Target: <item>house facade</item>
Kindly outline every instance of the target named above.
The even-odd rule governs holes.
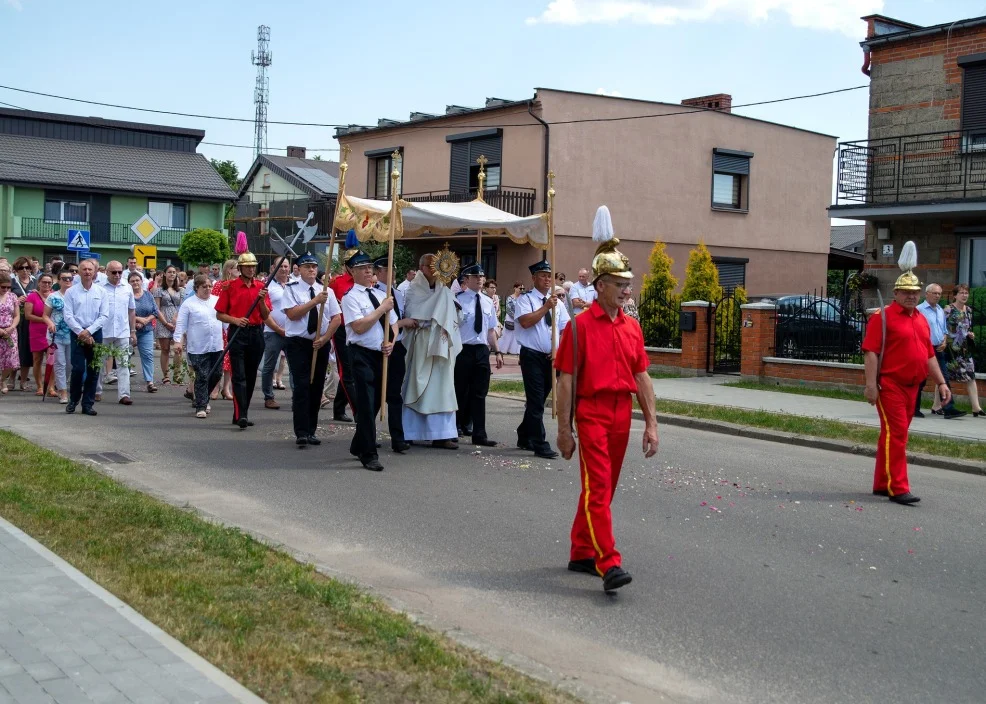
[[[903,243],[912,239],[918,247],[920,280],[939,283],[947,289],[959,283],[986,287],[986,17],[972,18],[924,28],[881,15],[866,16],[866,37],[862,43],[863,72],[871,78],[868,138],[839,144],[837,202],[829,209],[832,216],[865,222],[865,270],[876,275],[886,293],[899,273],[896,263]]]
[[[69,230],[90,231],[91,251],[100,255],[102,262],[112,259],[126,260],[131,246],[142,242],[129,227],[147,213],[162,229],[150,243],[158,248],[157,267],[178,262],[176,251],[185,232],[198,228],[223,230],[224,208],[237,197],[204,156],[195,151],[206,134],[199,130],[0,108],[0,249],[5,257],[34,256],[46,262],[56,255],[75,260],[76,254],[67,250]]]
[[[708,96],[672,104],[539,88],[532,99],[513,101],[490,98],[482,108],[448,106],[444,114],[411,113],[409,120],[380,120],[376,126],[353,125],[337,129],[337,140],[353,149],[348,161],[347,194],[389,199],[392,153],[402,154],[400,196],[406,200],[470,200],[476,197],[480,156],[486,157],[486,202],[523,217],[545,211],[548,171],[554,171],[556,256],[555,269],[574,279],[580,267],[589,267],[595,248],[591,239],[591,224],[598,205],[609,205],[621,246],[641,276],[647,269],[647,259],[656,239],[664,242],[674,261],[674,274],[682,281],[689,252],[700,239],[709,247],[726,285],[744,285],[752,295],[776,295],[824,287],[829,249],[829,220],[825,210],[830,201],[834,137],[731,114],[728,95]],[[483,237],[483,267],[508,290],[512,281],[530,282],[527,266],[542,257],[538,250],[495,237]],[[425,235],[404,242],[420,253],[441,248],[447,241],[465,265],[476,258],[476,233],[440,237]]]

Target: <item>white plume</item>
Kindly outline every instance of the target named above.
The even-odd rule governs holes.
[[[594,241],[599,243],[606,242],[612,239],[615,235],[609,209],[606,205],[601,205],[597,210],[593,224],[593,233],[592,237]]]
[[[916,244],[912,241],[907,241],[902,248],[898,263],[900,269],[905,272],[913,269],[918,265]]]

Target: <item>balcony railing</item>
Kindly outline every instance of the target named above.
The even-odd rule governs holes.
[[[876,204],[986,198],[986,132],[952,131],[839,143],[837,204],[863,203]]]
[[[15,226],[14,236],[24,239],[66,243],[68,230],[88,230],[90,234],[90,244],[95,249],[98,244],[109,244],[123,246],[142,243],[130,229],[130,224],[98,222],[82,223],[52,222],[39,218],[20,218],[19,232]],[[174,249],[178,247],[187,229],[169,229],[161,229],[152,241],[152,245]]]
[[[521,217],[527,217],[535,214],[536,201],[536,190],[527,188],[501,187],[484,189],[484,201],[491,206]],[[423,201],[452,202],[466,202],[475,200],[478,188],[467,189],[406,193],[401,194],[402,199],[410,202]]]

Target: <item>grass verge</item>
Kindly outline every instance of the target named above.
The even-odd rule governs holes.
[[[270,702],[513,702],[546,703],[578,701],[546,684],[517,673],[412,622],[354,586],[327,577],[235,529],[218,526],[124,486],[91,469],[40,448],[9,432],[0,431],[0,514],[234,678]]]
[[[876,448],[879,432],[877,428],[858,424],[763,411],[730,408],[661,399],[656,399],[656,410],[660,413],[726,422],[747,426],[793,433],[800,435],[843,440]],[[986,443],[966,441],[912,434],[908,444],[909,451],[960,459],[986,461]],[[496,380],[491,382],[490,391],[515,395],[523,395],[523,382],[514,380]]]
[[[724,384],[726,386],[762,391],[769,391],[817,397],[822,397],[842,400],[861,401],[865,400],[861,392],[856,392],[839,389],[815,388],[795,385],[775,384],[741,380]],[[955,401],[956,408],[971,413],[971,406],[967,400],[960,396]],[[924,406],[927,410],[927,401]]]

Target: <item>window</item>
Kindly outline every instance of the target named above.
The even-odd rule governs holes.
[[[385,200],[392,198],[391,187],[391,174],[394,164],[392,155],[375,158],[373,161],[374,173],[374,198]],[[402,174],[398,177],[397,184],[397,195],[399,196],[402,191]]]
[[[959,256],[959,266],[957,283],[964,283],[972,287],[979,287],[986,286],[986,235],[976,237],[969,237],[960,239]]]
[[[720,286],[724,289],[729,290],[734,290],[735,288],[745,286],[745,268],[749,258],[719,257],[713,257],[713,261],[717,269]]]
[[[89,206],[88,202],[46,199],[44,207],[44,220],[50,222],[88,223],[88,210]]]
[[[712,205],[713,209],[746,212],[749,207],[749,186],[750,164],[753,154],[748,152],[743,152],[719,148],[715,148],[713,152]]]
[[[270,173],[264,173],[262,179],[262,188],[267,189],[271,188],[271,178]]]
[[[181,203],[159,202],[150,201],[148,205],[148,213],[153,220],[163,229],[186,229],[186,205]]]
[[[986,146],[983,142],[986,137],[986,54],[976,54],[957,58],[957,63],[963,69],[962,84],[961,113],[961,129],[967,134],[963,134],[966,150],[982,151]]]
[[[486,158],[485,170],[486,174],[485,190],[497,189],[501,184],[502,130],[498,127],[479,131],[445,136],[451,147],[450,174],[450,191],[460,193],[467,192],[475,195],[479,185],[479,165],[477,161],[481,155]]]

